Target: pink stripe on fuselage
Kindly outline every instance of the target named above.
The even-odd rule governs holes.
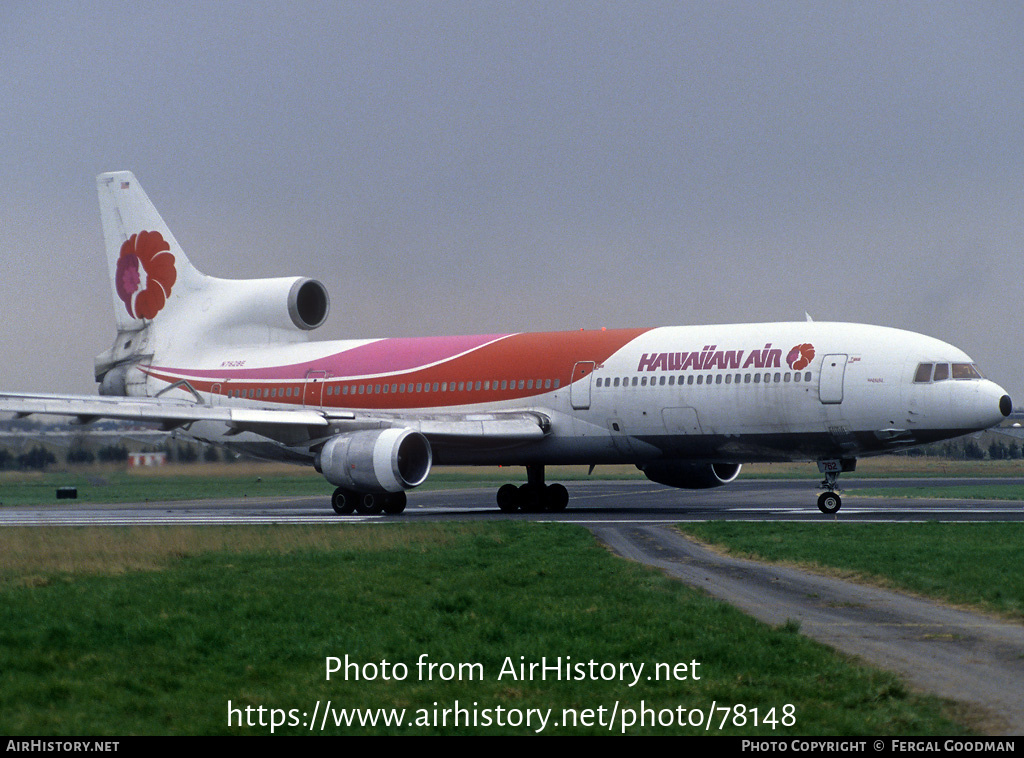
[[[382,339],[318,359],[290,365],[261,368],[221,368],[209,370],[185,370],[182,374],[199,377],[215,377],[233,380],[264,379],[290,380],[305,377],[308,370],[325,370],[335,377],[354,377],[385,374],[414,370],[453,358],[510,336],[501,334]],[[158,370],[173,370],[154,366]]]

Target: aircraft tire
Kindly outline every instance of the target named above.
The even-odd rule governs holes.
[[[569,495],[567,489],[562,485],[557,483],[549,485],[546,489],[545,496],[546,507],[549,512],[560,512],[565,510],[569,501]]]
[[[382,513],[382,496],[371,493],[358,493],[355,509],[357,513],[364,515],[376,515]]]
[[[400,514],[405,510],[407,503],[407,497],[405,492],[398,492],[389,494],[383,498],[383,512],[388,515],[396,515]]]
[[[512,484],[504,484],[497,492],[496,498],[499,509],[503,512],[509,513],[517,511],[519,507],[519,495],[518,488]]]
[[[351,515],[355,510],[355,504],[358,497],[358,494],[339,486],[334,492],[331,499],[331,504],[334,511],[339,515]]]
[[[817,504],[820,511],[826,514],[835,514],[841,507],[841,499],[839,495],[834,492],[825,492],[819,496]]]
[[[520,509],[525,513],[538,513],[546,510],[547,502],[547,496],[546,488],[542,485],[523,484],[517,489],[517,496],[519,500]]]

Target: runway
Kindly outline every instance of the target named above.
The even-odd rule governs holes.
[[[430,520],[484,520],[491,519],[570,522],[585,525],[609,523],[652,524],[715,520],[771,521],[815,521],[829,520],[853,522],[918,521],[969,522],[973,521],[1024,521],[1024,501],[977,500],[885,497],[886,489],[909,485],[940,487],[966,484],[1024,484],[1024,479],[850,479],[843,482],[846,490],[865,494],[844,495],[842,509],[834,517],[821,514],[816,507],[817,482],[804,480],[742,480],[718,489],[694,491],[676,490],[640,480],[566,482],[570,495],[570,507],[562,513],[506,514],[496,508],[494,488],[453,489],[410,492],[407,510],[399,516],[337,516],[329,506],[329,488],[322,497],[271,497],[97,505],[65,500],[57,504],[0,508],[0,526],[126,526],[150,524],[200,525],[357,523],[374,524]]]

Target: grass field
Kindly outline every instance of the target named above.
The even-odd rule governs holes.
[[[883,490],[859,490],[855,487],[845,491],[844,494],[874,497],[899,498],[943,498],[995,500],[1024,500],[1024,486],[1013,484],[974,484],[966,482],[962,484],[947,486],[899,486],[887,487]]]
[[[861,524],[824,521],[817,523],[767,523],[717,522],[686,524],[680,527],[685,533],[726,548],[734,554],[764,560],[788,563],[910,591],[955,603],[977,607],[1019,620],[1024,619],[1024,577],[1019,569],[1024,546],[1024,524],[995,522],[964,524],[935,523]]]
[[[652,571],[617,559],[578,526],[517,523],[477,523],[267,528],[5,529],[0,539],[0,734],[266,734],[270,727],[228,725],[228,701],[243,719],[244,707],[276,709],[300,722],[330,699],[334,715],[342,708],[397,708],[424,726],[327,727],[330,734],[533,733],[540,724],[501,727],[483,722],[535,710],[550,714],[543,731],[550,734],[608,733],[612,733],[705,734],[689,720],[717,705],[713,733],[742,734],[957,734],[964,728],[946,718],[970,716],[910,691],[894,676],[860,667],[785,627],[774,630]],[[526,680],[500,674],[506,665],[547,660],[645,665],[644,677],[593,681]],[[410,671],[404,681],[367,681],[325,676],[326,658],[347,656],[361,664],[405,663]],[[423,654],[429,662],[479,664],[479,678],[447,681],[421,679],[415,665]],[[478,719],[477,726],[434,725],[457,702]],[[688,679],[646,680],[657,663],[687,664]],[[682,718],[684,725],[623,726],[644,707],[665,724]],[[573,715],[593,718],[592,726],[565,726]],[[302,725],[277,728],[276,733],[308,733]]]
[[[333,708],[399,708],[431,726],[328,727],[327,733],[530,733],[528,726],[432,726],[457,701],[482,718],[528,710],[553,708],[545,733],[609,733],[605,725],[564,727],[562,708],[599,719],[618,711],[612,734],[622,730],[625,715],[644,706],[664,719],[681,708],[708,709],[712,703],[758,708],[756,729],[751,710],[725,718],[727,734],[959,734],[972,715],[910,692],[894,676],[863,669],[795,633],[795,626],[771,629],[652,572],[610,556],[580,527],[535,524],[394,524],[366,526],[88,529],[33,528],[0,530],[0,734],[267,734],[269,727],[228,725],[228,705],[310,714],[330,699]],[[1024,589],[1015,581],[1024,535],[1018,525],[852,525],[824,524],[687,524],[688,533],[770,559],[813,565],[1024,618]],[[128,471],[112,467],[28,475],[0,474],[0,498],[5,504],[51,502],[55,486],[80,486],[80,503],[275,495],[328,494],[331,488],[312,469],[239,463]],[[522,681],[496,676],[504,664],[546,659],[638,664],[701,662],[701,681]],[[348,655],[357,663],[405,663],[411,672],[404,682],[324,680],[325,659]],[[436,470],[432,487],[481,486],[523,480],[522,468]],[[930,459],[893,458],[862,462],[857,476],[954,475]],[[423,653],[433,662],[479,664],[483,677],[470,681],[419,681],[414,664]],[[813,465],[748,466],[753,476],[819,478]],[[975,476],[1020,475],[1019,465],[985,462],[957,472]],[[691,734],[698,727],[630,726],[626,733]],[[595,471],[607,477],[639,476],[630,466]],[[587,477],[585,468],[552,470],[551,478]],[[796,725],[782,727],[782,707],[794,705]],[[293,724],[276,732],[305,733]]]

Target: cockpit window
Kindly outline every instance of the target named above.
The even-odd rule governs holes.
[[[974,364],[960,363],[962,364],[953,364],[952,369],[952,373],[953,379],[979,379],[983,378],[981,373]]]
[[[959,380],[982,379],[982,375],[975,364],[963,363],[946,364],[920,363],[917,368],[914,380],[915,383],[925,383],[943,381],[949,379]]]

